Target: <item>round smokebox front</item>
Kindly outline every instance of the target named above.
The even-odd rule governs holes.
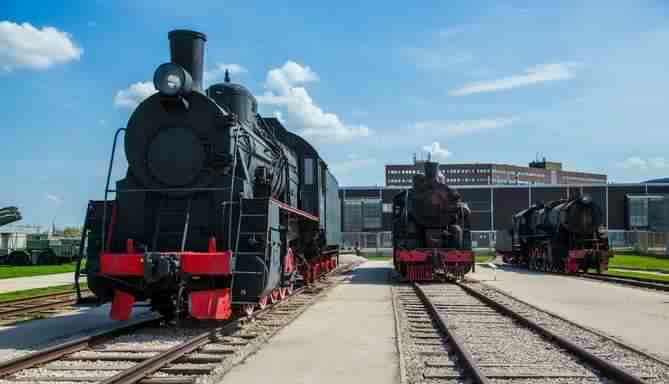
[[[181,127],[170,127],[172,128],[163,129],[153,138],[149,144],[147,154],[147,159],[148,167],[153,177],[162,184],[169,186],[185,186],[193,183],[201,171],[204,165],[205,156],[204,149],[198,138],[194,134],[192,130]]]

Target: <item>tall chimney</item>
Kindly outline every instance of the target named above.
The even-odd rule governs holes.
[[[204,47],[206,39],[206,35],[199,32],[188,30],[174,30],[169,32],[168,36],[170,43],[171,62],[178,64],[188,71],[192,78],[193,84],[193,89],[203,93],[203,76],[204,54]]]
[[[425,177],[429,180],[434,180],[437,178],[438,174],[439,162],[434,162],[428,161],[424,163],[424,165]]]

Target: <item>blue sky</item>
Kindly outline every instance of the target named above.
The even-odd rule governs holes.
[[[537,152],[572,169],[607,173],[612,181],[640,181],[669,174],[667,91],[669,87],[669,4],[659,1],[608,1],[512,2],[488,1],[408,2],[342,1],[330,7],[311,1],[292,1],[280,7],[276,2],[171,1],[117,1],[44,2],[5,1],[0,19],[0,124],[2,133],[0,206],[17,205],[22,209],[25,223],[47,225],[55,218],[57,226],[81,224],[87,200],[101,198],[113,132],[126,123],[134,105],[153,90],[149,82],[156,67],[169,58],[166,32],[175,28],[195,29],[208,34],[206,65],[209,83],[220,77],[222,68],[233,69],[233,80],[241,82],[259,96],[262,114],[280,116],[288,128],[302,133],[315,142],[343,185],[383,185],[383,164],[409,162],[413,153],[429,151],[444,162],[494,162],[523,164],[535,158]],[[119,151],[116,178],[123,174],[123,154]]]

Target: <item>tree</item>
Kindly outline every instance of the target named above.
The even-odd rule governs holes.
[[[79,227],[65,227],[63,230],[63,236],[70,237],[76,237],[81,236],[81,228]]]

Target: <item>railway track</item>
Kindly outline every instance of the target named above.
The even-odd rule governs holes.
[[[9,301],[0,303],[0,324],[9,324],[30,319],[45,317],[71,309],[77,302],[76,292],[67,292],[43,295]],[[91,291],[83,290],[82,295],[88,294]]]
[[[601,274],[591,273],[568,274],[548,271],[541,271],[531,270],[538,273],[544,273],[553,275],[602,281],[617,284],[637,287],[669,292],[669,284],[654,280],[635,277],[624,277]],[[516,266],[504,264],[500,266],[503,268],[512,270],[517,269],[527,270],[529,269]]]
[[[579,275],[582,276],[580,277],[596,280],[608,282],[618,284],[638,287],[658,290],[662,291],[669,292],[669,283],[665,283],[654,280],[640,278],[630,277],[624,277],[596,274],[587,273]]]
[[[458,383],[462,382],[515,384],[544,383],[669,383],[669,365],[617,342],[516,301],[482,285],[475,284],[452,284],[400,286],[395,288],[394,298],[400,326],[400,347],[404,383]]]
[[[190,384],[199,379],[214,381],[219,379],[233,367],[258,349],[277,332],[295,319],[313,303],[342,280],[335,276],[318,282],[313,285],[297,289],[291,296],[247,317],[236,318],[217,326],[166,327],[154,320],[137,324],[108,333],[97,334],[68,342],[0,364],[0,383],[42,383],[46,382],[73,383],[97,383]],[[355,265],[337,267],[330,275],[341,275],[353,269]]]

